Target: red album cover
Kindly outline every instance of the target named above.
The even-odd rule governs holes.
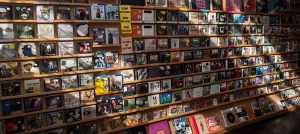
[[[218,116],[218,114],[213,115],[205,116],[205,118],[208,129],[210,133],[214,132],[222,128],[222,126]]]
[[[132,24],[131,29],[132,27],[132,32],[130,36],[132,37],[141,36],[142,34],[142,25],[136,24]]]
[[[134,22],[141,22],[142,21],[142,17],[143,11],[142,9],[131,9],[131,21]]]
[[[226,0],[226,11],[228,12],[232,12],[237,13],[241,12],[242,6],[242,0]]]
[[[244,12],[250,12],[251,13],[256,12],[256,0],[244,0]]]

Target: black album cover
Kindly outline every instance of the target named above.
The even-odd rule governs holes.
[[[148,60],[149,65],[150,64],[159,63],[160,61],[160,57],[158,53],[148,53],[148,58],[147,56]]]
[[[50,92],[51,91],[61,90],[61,79],[59,78],[44,78],[44,91]]]
[[[172,81],[172,88],[179,88],[183,87],[184,83],[184,81],[182,77],[177,77],[179,78],[173,78]]]
[[[135,84],[126,84],[128,85],[123,85],[123,89],[124,93],[123,92],[124,96],[131,96],[136,94],[136,91]]]
[[[68,109],[64,111],[64,118],[66,123],[72,123],[70,122],[80,121],[81,119],[81,112],[80,108],[75,108],[73,109]]]
[[[139,54],[135,54],[135,59],[136,57],[135,62],[135,64],[138,65],[143,65],[147,64],[147,54],[143,53]]]
[[[223,0],[212,0],[212,10],[223,10]]]
[[[57,50],[56,43],[42,43],[38,44],[40,45],[40,55],[43,56],[51,56],[56,55]]]
[[[169,30],[167,28],[169,27],[165,24],[159,24],[161,25],[156,25],[156,35],[166,35],[169,33],[167,31]]]
[[[15,7],[15,18],[17,19],[28,20],[32,20],[34,17],[34,13],[33,13],[34,11],[33,6],[32,6],[19,5]]]
[[[189,34],[189,30],[188,25],[179,25],[178,28],[178,35],[188,35]]]
[[[145,0],[138,1],[134,0],[121,0],[120,3],[120,4],[125,5],[134,5],[141,6],[145,6]]]
[[[20,95],[20,82],[16,81],[11,81],[7,82],[2,82],[1,85],[2,96],[9,96]]]
[[[174,64],[176,65],[172,65],[171,68],[171,74],[173,75],[177,75],[182,74],[184,70],[183,69],[181,64]]]
[[[177,35],[178,33],[178,26],[175,24],[168,24],[167,27],[167,35]]]
[[[82,133],[85,134],[98,134],[98,131],[97,122],[88,122],[90,123],[86,123],[81,125],[82,129]]]
[[[157,39],[158,49],[162,50],[163,49],[169,49],[170,48],[168,39]]]
[[[112,113],[122,112],[123,110],[123,100],[121,96],[116,96],[110,99],[111,101],[110,105],[111,103],[111,109]]]
[[[75,19],[82,20],[88,20],[89,18],[89,9],[87,8],[75,8]]]
[[[35,97],[31,98],[27,98],[24,100],[24,104],[25,112],[29,112],[38,111],[43,109],[43,98],[41,97]]]
[[[23,23],[25,24],[16,24],[16,28],[17,38],[34,38],[35,36],[35,32],[34,28],[35,29],[33,24],[27,23]]]
[[[46,101],[46,106],[47,110],[49,108],[55,108],[62,107],[62,95],[60,94],[55,94],[57,95],[53,95],[47,96],[45,97]]]
[[[36,115],[28,116],[25,118],[27,126],[27,129],[31,130],[32,129],[37,129],[42,128],[45,126],[43,125],[44,119],[43,121],[44,117],[42,114],[38,114]]]
[[[134,51],[141,51],[145,49],[144,47],[145,45],[145,41],[142,39],[133,39],[133,45]]]
[[[182,23],[188,23],[189,21],[189,13],[187,12],[179,12],[179,22]]]
[[[160,67],[158,66],[154,67],[149,67],[148,70],[149,74],[148,72],[149,75],[147,76],[150,78],[160,77],[161,75],[160,71]]]
[[[71,7],[56,7],[56,19],[58,20],[62,20],[71,19]]]
[[[2,101],[2,115],[5,116],[14,115],[18,114],[22,112],[22,100],[20,99],[15,99],[11,100],[6,100]]]
[[[167,22],[170,23],[177,23],[178,21],[178,16],[179,18],[178,11],[168,11],[167,14]]]
[[[0,20],[8,19],[12,19],[12,7],[7,5],[1,5],[0,8]]]
[[[168,52],[162,52],[164,53],[160,53],[160,61],[163,63],[167,63],[171,62],[171,54]]]
[[[45,61],[41,61],[41,73],[46,73],[44,74],[51,73],[55,73],[59,71],[58,62],[57,60],[43,60]]]
[[[145,83],[137,83],[136,86],[136,94],[144,94],[149,92],[149,87],[147,86],[149,86],[147,82]]]
[[[70,134],[81,134],[82,133],[82,129],[81,125],[76,125],[74,126],[68,127],[67,129],[67,133]]]
[[[157,10],[156,13],[156,22],[159,23],[165,23],[167,20],[167,11],[165,10]]]

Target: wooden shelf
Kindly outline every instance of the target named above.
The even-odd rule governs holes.
[[[63,89],[55,91],[45,92],[47,91],[43,92],[33,93],[28,94],[24,94],[12,96],[2,96],[0,99],[0,101],[3,100],[17,99],[22,98],[26,98],[40,96],[45,96],[57,94],[61,94],[71,92],[80,91],[92,89],[96,88],[93,86],[85,86],[83,87],[76,88],[70,89]]]
[[[75,37],[71,38],[36,38],[20,39],[12,39],[4,40],[0,40],[0,42],[50,42],[57,41],[55,42],[60,41],[72,41],[87,40],[92,40],[92,38],[90,37]]]
[[[39,60],[55,59],[71,58],[75,58],[86,57],[93,56],[92,52],[91,54],[78,54],[68,55],[64,55],[48,56],[37,56],[31,57],[15,58],[8,58],[0,59],[0,62],[6,62],[21,61]]]
[[[119,44],[112,45],[108,44],[109,45],[93,45],[93,48],[103,48],[116,47],[121,47],[121,45]]]

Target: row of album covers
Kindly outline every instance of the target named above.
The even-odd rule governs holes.
[[[91,122],[83,124],[71,126],[65,128],[47,131],[47,133],[63,133],[64,131],[68,132],[87,133],[98,133],[98,131],[111,131],[118,128],[130,127],[151,121],[160,120],[160,118],[176,116],[176,115],[203,109],[208,107],[221,105],[221,104],[244,99],[249,97],[258,96],[270,93],[299,84],[299,79],[294,79],[252,90],[243,90],[236,92],[228,93],[200,100],[194,100],[189,103],[180,103],[160,108],[159,110],[155,109],[145,112],[140,112],[104,119],[97,122]],[[262,96],[252,100],[250,105],[248,104],[251,109],[246,110],[244,104],[226,108],[212,114],[198,115],[200,114],[177,118],[167,121],[158,122],[147,125],[150,133],[162,132],[169,134],[171,130],[176,133],[186,132],[190,134],[196,134],[200,132],[215,132],[225,127],[227,127],[249,120],[249,115],[257,117],[284,109],[287,107],[295,105],[299,105],[299,98],[288,98],[278,102],[275,102],[267,96],[267,97]],[[111,113],[120,112],[123,107],[130,109],[136,107],[143,109],[152,101],[157,101],[158,97],[161,97],[160,102],[164,101],[167,103],[174,99],[188,99],[194,96],[187,90],[183,97],[178,92],[175,96],[162,94],[149,96],[150,100],[145,97],[136,101],[136,106],[129,100],[123,100],[118,95],[110,98],[102,98],[96,101],[98,103],[79,107],[73,107],[69,109],[61,110],[39,114],[31,115],[23,117],[18,117],[5,120],[3,126],[8,134],[23,132],[26,130],[31,130],[58,125],[92,119],[96,118],[97,115],[103,115]],[[26,110],[36,110],[42,108],[42,98],[34,97],[24,100]],[[45,97],[49,100],[53,100],[45,103],[50,104],[55,102],[58,103],[62,103],[62,96],[65,97],[65,101],[69,99],[79,98],[79,93],[65,93],[64,95],[56,95]],[[22,103],[21,99],[16,99],[11,102],[10,107],[14,112],[18,113],[22,111]],[[83,97],[80,103],[85,103],[94,100],[91,96],[93,90],[81,91],[81,97]],[[277,95],[286,97],[298,95],[299,88],[290,88]],[[141,127],[130,129],[126,133],[130,134]],[[72,103],[77,103],[76,101]]]
[[[1,10],[3,14],[3,15],[0,16],[0,20],[35,20],[35,19],[39,22],[52,22],[55,20],[67,20],[71,19],[80,20],[119,20],[119,6],[116,4],[92,4],[91,7],[79,7],[63,6],[41,5],[34,6],[30,5],[0,5]]]
[[[168,39],[164,38],[152,39],[143,39],[121,38],[121,45],[122,50],[118,53],[114,52],[109,53],[101,52],[97,52],[93,53],[93,44],[99,40],[94,40],[93,43],[89,41],[76,41],[44,42],[36,43],[32,42],[14,43],[0,43],[0,57],[9,61],[16,58],[20,58],[24,59],[32,57],[40,58],[50,56],[63,56],[60,58],[74,57],[78,55],[85,57],[90,56],[98,57],[98,59],[107,60],[114,54],[113,58],[111,60],[121,60],[121,64],[128,59],[124,57],[132,57],[129,59],[135,59],[131,56],[123,56],[126,54],[135,54],[136,57],[141,57],[142,54],[144,58],[153,59],[155,56],[150,55],[156,55],[157,59],[159,56],[163,60],[158,60],[152,64],[160,62],[166,63],[171,61],[175,62],[177,60],[168,60],[169,58],[174,59],[171,57],[182,55],[191,56],[190,59],[203,59],[220,57],[220,58],[228,56],[254,55],[259,54],[269,54],[279,52],[290,52],[298,50],[298,40],[292,40],[281,42],[274,36],[233,36],[231,37],[204,37],[182,38],[172,38]],[[163,55],[167,55],[166,59]],[[140,60],[142,58],[135,58]],[[124,64],[120,66],[125,66],[125,62]],[[147,62],[145,59],[143,62]],[[96,60],[94,63],[97,64]],[[106,62],[111,63],[111,61]],[[159,52],[161,53],[154,53]]]
[[[220,49],[214,49],[183,51],[152,53],[143,53],[120,55],[114,52],[98,52],[93,56],[82,56],[78,58],[72,58],[50,59],[40,61],[38,60],[14,61],[1,61],[0,74],[1,78],[14,78],[20,76],[30,76],[42,74],[51,74],[61,72],[71,72],[89,70],[96,70],[104,68],[114,68],[123,67],[128,68],[126,77],[128,81],[144,79],[163,76],[160,72],[165,71],[170,71],[179,72],[174,74],[180,74],[181,70],[172,70],[175,69],[181,69],[185,68],[186,72],[207,72],[213,70],[224,69],[241,66],[266,64],[283,62],[287,60],[294,60],[298,58],[298,54],[297,53],[298,47],[287,47],[288,45],[276,45],[280,47],[271,46],[251,47],[226,48]],[[20,54],[25,54],[25,56],[32,56],[37,53],[32,53],[33,47],[27,45],[20,50],[22,50]],[[161,67],[156,63],[164,63],[167,67]],[[146,65],[154,65],[156,66],[146,67]],[[1,54],[2,56],[6,56],[8,54]],[[187,64],[181,67],[184,63]],[[136,75],[135,78],[134,71]],[[5,52],[6,48],[4,48]]]

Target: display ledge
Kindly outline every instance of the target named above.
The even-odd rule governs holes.
[[[282,45],[280,44],[273,44],[275,45],[269,44],[262,44],[256,45],[252,44],[254,45],[241,45],[221,46],[204,47],[194,47],[178,48],[163,49],[157,50],[148,50],[136,51],[125,53],[120,53],[123,54],[129,54],[140,53],[144,53],[161,52],[166,52],[183,51],[195,50],[212,49],[222,49],[231,48],[248,47],[254,47],[269,46],[273,46]]]
[[[14,58],[4,58],[0,59],[0,62],[6,62],[21,61],[37,60],[57,59],[70,58],[74,58],[87,57],[95,55],[91,53],[92,54],[76,54],[70,55],[54,56],[38,56],[30,57]]]
[[[0,42],[46,42],[61,41],[71,41],[76,40],[74,41],[83,40],[91,40],[94,38],[88,37],[74,37],[72,38],[36,38],[20,39],[6,39],[8,40],[4,39],[0,40]]]
[[[102,23],[100,24],[105,23],[113,24],[116,23],[120,23],[120,21],[116,20],[79,20],[71,19],[69,20],[53,20],[47,21],[31,20],[0,20],[0,23]]]
[[[188,116],[192,114],[196,114],[200,112],[202,112],[213,109],[219,108],[223,106],[225,106],[231,104],[237,103],[242,101],[254,99],[259,97],[266,96],[274,94],[275,93],[268,93],[270,94],[265,94],[253,96],[242,99],[238,99],[234,101],[222,103],[218,105],[214,106],[207,107],[198,109],[199,110],[192,110],[188,112],[175,115],[168,116],[161,118],[152,120],[145,123],[143,123],[133,126],[128,126],[123,128],[113,129],[115,130],[101,132],[101,134],[110,134],[125,130],[131,128],[135,127],[140,126],[146,125],[161,121],[166,120],[168,120],[184,116]],[[283,112],[285,113],[289,111],[286,109],[285,109],[283,110],[278,111],[279,113]],[[249,121],[242,122],[245,123],[252,120],[247,120]],[[277,113],[278,112],[273,112],[273,114]],[[221,131],[223,130],[220,130],[217,132]],[[272,113],[270,113],[271,115],[272,115]],[[268,115],[270,114],[265,114]]]
[[[83,86],[85,87],[81,87],[69,89],[63,89],[55,91],[53,91],[45,92],[47,91],[34,93],[25,94],[10,96],[4,96],[0,97],[0,101],[4,100],[17,99],[22,98],[26,98],[40,96],[45,96],[57,94],[61,94],[71,92],[80,91],[93,89],[96,87],[94,86]]]
[[[296,95],[294,95],[280,100],[282,101],[295,98],[300,97],[300,94]]]
[[[89,102],[87,103],[81,104],[77,106],[67,106],[69,107],[65,106],[56,108],[50,108],[37,111],[31,112],[24,112],[24,111],[21,113],[15,115],[5,116],[0,116],[0,120],[5,120],[13,118],[21,117],[26,116],[38,114],[47,113],[51,112],[60,111],[62,110],[75,108],[87,106],[94,105],[97,103],[95,102]]]
[[[48,128],[44,128],[32,130],[21,133],[19,134],[29,134],[37,132],[60,128],[68,126],[81,124],[94,121],[100,120],[106,118],[110,118],[123,115],[130,114],[147,110],[154,108],[158,108],[160,107],[167,106],[189,102],[194,100],[207,98],[219,95],[223,95],[221,94],[213,94],[215,95],[210,95],[208,96],[195,98],[187,100],[170,103],[147,108],[146,109],[134,110],[131,111],[118,113],[101,116],[96,117],[96,118],[69,123],[61,125],[46,127]],[[100,134],[105,134],[112,133],[128,129],[130,128],[153,123],[164,120],[166,120],[179,117],[197,113],[203,111],[216,108],[230,104],[236,103],[242,101],[248,100],[250,99],[254,99],[259,97],[266,96],[278,93],[281,91],[275,91],[273,92],[267,93],[253,96],[241,99],[239,99],[229,102],[222,103],[218,105],[209,107],[202,108],[197,110],[193,110],[185,113],[178,114],[173,116],[169,116],[162,118],[150,121],[146,123],[142,123],[135,126],[126,127],[117,129],[110,131],[103,132]]]
[[[7,4],[29,4],[33,5],[31,4],[38,5],[57,5],[64,6],[62,5],[67,6],[90,6],[90,4],[86,3],[78,3],[62,2],[57,2],[41,1],[25,0],[0,0],[0,3]]]
[[[0,78],[0,81],[17,80],[26,79],[30,79],[48,77],[54,77],[66,75],[89,74],[87,73],[97,73],[107,71],[115,71],[120,70],[133,69],[146,67],[150,67],[168,65],[184,64],[191,63],[202,62],[209,61],[224,60],[238,58],[256,57],[259,56],[266,56],[264,55],[258,55],[254,56],[237,56],[226,58],[215,58],[195,60],[179,62],[161,63],[150,64],[144,65],[140,65],[129,67],[122,67],[110,68],[106,68],[90,70],[86,70],[69,72],[63,72],[47,74],[29,75],[22,75],[6,78]],[[284,63],[294,61],[299,61],[300,59],[296,60],[282,61],[283,64]],[[277,62],[279,63],[267,63],[270,64],[280,64],[281,62]],[[221,70],[219,70],[214,70],[214,72],[217,72]],[[202,75],[202,73],[206,74],[208,72],[201,72]],[[251,67],[256,65],[252,65],[248,67]],[[200,74],[198,73],[191,73],[194,74]],[[181,75],[176,75],[177,77]],[[273,55],[277,55],[279,54],[275,54]],[[248,66],[244,67],[245,68]],[[240,68],[242,68],[241,66]]]
[[[197,73],[183,74],[181,75],[167,76],[162,77],[150,78],[142,80],[137,80],[125,82],[122,83],[124,84],[130,84],[139,83],[153,81],[161,80],[166,79],[170,79],[180,77],[184,77],[198,75],[203,74],[214,73],[211,71],[207,72]],[[236,78],[223,81],[219,81],[221,82],[225,82],[230,81],[243,79],[248,78],[253,78],[266,75],[277,74],[284,72],[297,70],[300,68],[295,68],[297,69],[289,69],[281,70],[280,72],[276,72],[268,73],[260,75],[256,75],[245,77]],[[219,72],[219,70],[218,70],[214,72]]]
[[[106,45],[92,45],[94,49],[95,48],[103,48],[116,47],[121,47],[121,44],[111,44],[113,45],[108,44]]]
[[[245,12],[230,12],[222,10],[216,10],[200,9],[196,9],[184,8],[168,7],[152,6],[131,6],[132,9],[147,9],[164,10],[178,11],[195,12],[205,12],[222,13],[239,14],[245,14],[260,15],[264,15],[266,16],[271,15],[278,16],[282,14],[277,13],[261,13]]]
[[[201,35],[159,35],[147,36],[149,35],[145,36],[141,35],[142,36],[132,36],[132,38],[140,39],[147,38],[180,38],[197,37],[237,37],[244,36],[242,37],[247,36],[281,36],[279,35],[262,34],[203,34]],[[123,36],[126,37],[131,37],[129,36]]]
[[[271,118],[281,115],[286,114],[290,111],[287,109],[283,109],[281,110],[280,110],[273,112],[265,114],[262,116],[256,117],[253,119],[251,119],[246,121],[240,122],[232,126],[227,127],[223,128],[222,128],[219,130],[215,132],[211,133],[208,134],[222,134],[227,133],[231,130],[232,130],[243,127],[244,126],[259,122],[260,121]]]

